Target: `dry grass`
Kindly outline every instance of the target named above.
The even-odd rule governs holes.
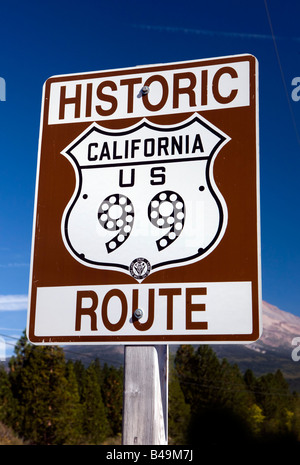
[[[122,441],[122,439],[121,435],[117,435],[119,436],[107,438],[102,444],[105,445],[121,445]]]
[[[17,437],[13,431],[8,427],[2,423],[0,421],[0,445],[23,445],[23,441]]]

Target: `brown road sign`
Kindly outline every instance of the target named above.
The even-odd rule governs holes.
[[[261,289],[260,280],[259,191],[258,166],[258,73],[256,60],[251,54],[219,58],[52,77],[44,84],[34,222],[27,335],[33,343],[113,344],[250,342],[259,338]]]

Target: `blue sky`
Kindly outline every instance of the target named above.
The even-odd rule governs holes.
[[[26,324],[26,298],[28,291],[34,197],[42,89],[45,80],[53,75],[102,70],[148,64],[173,62],[247,53],[254,54],[259,61],[261,216],[262,274],[263,299],[284,310],[300,316],[299,174],[300,170],[300,101],[292,100],[292,80],[300,75],[300,32],[299,28],[300,4],[297,0],[287,2],[276,0],[243,2],[236,0],[205,2],[201,1],[155,0],[147,4],[132,0],[122,1],[112,0],[108,2],[89,0],[84,2],[59,0],[22,2],[17,0],[1,4],[0,53],[0,75],[6,82],[6,101],[0,101],[0,154],[1,160],[0,207],[0,336],[19,337]]]

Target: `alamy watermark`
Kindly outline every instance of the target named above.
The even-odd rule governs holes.
[[[4,78],[0,77],[0,101],[6,101],[6,83]]]
[[[300,361],[300,337],[295,337],[294,339],[293,337],[292,344],[293,346],[297,346],[292,350],[291,356],[293,361],[297,362]]]
[[[291,85],[294,87],[291,93],[292,100],[296,102],[300,100],[300,77],[294,77],[292,80]]]

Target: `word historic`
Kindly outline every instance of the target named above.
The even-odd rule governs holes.
[[[51,82],[49,108],[49,124],[61,124],[73,122],[102,120],[133,117],[186,112],[245,106],[249,106],[249,64],[245,61],[239,61],[225,65],[217,65],[197,66],[193,63],[183,71],[164,70],[150,72],[146,68],[139,73],[137,68],[136,74],[116,73],[110,78],[89,74],[84,75],[76,80],[66,77],[66,81],[56,82]],[[149,89],[148,93],[141,92],[144,87]]]

